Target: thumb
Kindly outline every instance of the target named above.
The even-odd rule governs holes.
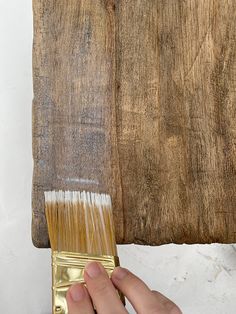
[[[87,290],[84,285],[80,284],[76,284],[72,286],[71,286],[67,293],[67,294],[66,298],[69,312],[69,314],[85,314],[83,313],[90,314],[94,314],[93,306],[88,293]]]

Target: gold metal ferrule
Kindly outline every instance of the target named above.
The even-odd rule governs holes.
[[[119,258],[116,256],[105,256],[107,255],[99,256],[76,253],[66,252],[62,252],[52,251],[52,294],[53,314],[68,314],[68,311],[66,299],[66,294],[69,287],[75,283],[84,283],[83,275],[85,266],[87,262],[96,261],[101,263],[107,272],[110,278],[110,276],[115,267],[119,266]]]

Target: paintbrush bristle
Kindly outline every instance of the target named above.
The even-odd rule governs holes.
[[[89,254],[96,255],[117,255],[114,229],[113,214],[112,210],[111,199],[109,195],[86,192],[72,191],[50,191],[45,193],[45,208],[50,242],[52,250],[57,251],[63,251]]]

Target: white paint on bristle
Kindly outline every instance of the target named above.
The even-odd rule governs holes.
[[[45,191],[44,193],[45,201],[46,202],[48,203],[50,200],[49,196],[50,194],[50,193]]]
[[[66,191],[65,194],[65,202],[71,202],[73,198],[71,197],[73,196],[71,192],[70,191]]]
[[[56,202],[57,201],[56,192],[54,191],[50,192],[48,193],[50,193],[51,201],[52,202]]]
[[[72,191],[72,203],[75,204],[79,202],[80,202],[80,194],[78,192],[74,191]]]
[[[85,204],[90,205],[88,206],[94,205],[98,207],[100,210],[103,207],[111,208],[111,199],[110,195],[102,193],[102,194],[90,192],[82,191],[68,191],[70,190],[64,191],[60,190],[58,191],[45,191],[44,194],[45,198],[45,202],[49,203],[58,202],[63,202],[67,203],[68,202],[79,203],[83,202]]]
[[[62,242],[59,246],[58,241],[55,245],[60,248],[64,247],[64,251],[69,247],[78,250],[82,247],[84,248],[82,253],[92,253],[109,255],[110,254],[116,254],[116,247],[113,234],[112,236],[110,227],[113,223],[112,218],[112,214],[111,199],[110,195],[102,193],[101,194],[84,191],[64,191],[60,190],[58,191],[49,191],[45,192],[45,199],[46,203],[52,203],[48,208],[51,213],[47,216],[50,220],[50,225],[53,229],[54,227],[52,222],[55,217],[57,224],[57,215],[60,214],[62,224],[61,235]],[[82,231],[86,235],[76,242],[73,241],[74,233],[78,235]],[[72,243],[65,244],[64,234],[67,234],[66,239],[71,239]],[[76,219],[73,223],[71,219]],[[73,210],[70,215],[71,208]],[[75,221],[76,225],[72,225]],[[82,241],[81,245],[78,241]]]
[[[91,194],[92,194],[94,193],[87,192],[86,195],[86,200],[89,205],[92,205],[91,198]]]
[[[54,191],[55,195],[55,201],[60,202],[64,202],[64,192],[60,190],[59,192]]]

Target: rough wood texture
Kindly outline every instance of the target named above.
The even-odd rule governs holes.
[[[33,104],[33,152],[35,161],[33,184],[33,217],[32,232],[34,244],[39,247],[49,246],[45,221],[43,191],[54,189],[83,189],[112,194],[115,216],[117,242],[124,243],[162,244],[171,242],[186,243],[236,242],[236,70],[236,1],[230,0],[81,0],[34,0],[34,90],[35,96]]]

